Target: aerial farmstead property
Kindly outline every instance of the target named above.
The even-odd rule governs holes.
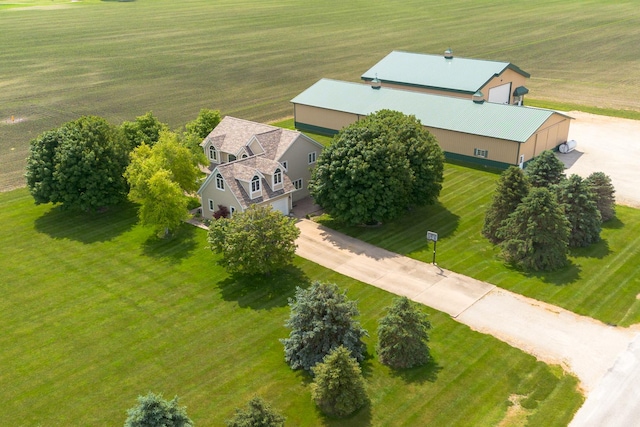
[[[293,203],[309,195],[307,188],[313,167],[323,148],[319,143],[299,132],[226,116],[204,140],[201,145],[210,163],[208,176],[198,191],[202,204],[202,213],[204,218],[211,219],[221,205],[227,207],[232,215],[236,211],[242,212],[252,204],[269,205],[286,215],[290,213]]]
[[[501,168],[516,165],[522,166],[545,150],[553,149],[567,141],[571,117],[555,111],[521,106],[522,95],[526,90],[522,84],[528,75],[510,64],[457,58],[442,58],[440,65],[425,69],[422,63],[439,64],[433,55],[406,54],[399,52],[393,52],[361,77],[371,84],[361,84],[325,79],[319,81],[293,99],[296,129],[334,135],[343,127],[381,109],[389,109],[416,116],[437,139],[447,158],[461,160]],[[407,70],[403,75],[390,73],[395,69],[388,63],[397,60],[397,70]],[[489,93],[491,99],[486,101],[483,90]],[[463,66],[456,68],[457,61],[464,62]],[[384,71],[393,76],[385,80]],[[422,71],[424,79],[417,79]],[[410,65],[412,58],[417,65]],[[405,77],[404,83],[397,81]]]

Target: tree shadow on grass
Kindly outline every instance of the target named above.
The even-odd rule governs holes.
[[[570,256],[578,258],[594,258],[601,259],[612,253],[611,252],[607,240],[601,239],[600,241],[592,244],[587,247],[579,248],[570,248]]]
[[[145,241],[142,248],[144,255],[153,258],[164,260],[175,263],[191,255],[198,245],[196,238],[196,228],[188,224],[182,224],[175,233],[166,238],[162,238],[152,235]]]
[[[534,277],[542,281],[542,282],[552,284],[558,286],[564,286],[575,282],[580,279],[581,267],[570,260],[569,264],[563,268],[552,271],[527,271],[520,269],[516,269],[523,273],[527,277]]]
[[[412,209],[397,219],[381,224],[373,226],[347,226],[327,216],[323,217],[318,221],[322,226],[322,237],[339,248],[358,254],[365,254],[369,257],[376,259],[382,259],[392,257],[398,254],[403,255],[422,249],[427,245],[426,234],[427,230],[438,233],[438,238],[442,239],[450,235],[458,228],[460,219],[439,202],[435,204]]]
[[[35,228],[38,232],[46,234],[55,239],[70,239],[86,244],[109,241],[132,229],[138,220],[135,205],[127,201],[119,205],[110,207],[102,212],[83,212],[75,210],[65,210],[59,205],[54,207],[35,220]]]
[[[422,384],[426,382],[430,382],[432,383],[436,381],[439,373],[444,369],[434,358],[431,358],[425,365],[418,367],[406,369],[390,369],[390,376],[401,378],[405,383]]]
[[[623,228],[625,224],[617,217],[613,217],[613,218],[603,223],[602,224],[602,228],[605,229],[619,229]]]
[[[372,420],[371,405],[369,401],[365,405],[353,414],[344,418],[336,418],[323,414],[316,406],[316,410],[320,417],[323,426],[337,427],[341,426],[356,427],[366,427],[372,425]]]
[[[268,310],[275,307],[282,307],[288,305],[288,299],[294,296],[296,287],[306,288],[310,285],[311,281],[301,269],[292,265],[290,265],[268,276],[262,275],[247,275],[235,274],[220,282],[219,287],[222,293],[222,298],[227,301],[237,301],[241,307],[247,307],[258,310]]]

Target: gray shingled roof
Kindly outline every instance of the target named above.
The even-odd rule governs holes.
[[[453,57],[452,59],[447,59],[442,55],[432,55],[397,51],[393,51],[381,60],[360,77],[364,80],[371,81],[376,77],[383,82],[402,84],[435,89],[439,89],[472,94],[483,87],[491,78],[502,73],[507,69],[511,69],[528,78],[530,75],[511,63],[495,61]]]
[[[246,144],[250,141],[253,136],[256,136],[267,153],[265,155],[273,160],[275,160],[287,150],[291,144],[300,135],[300,132],[286,129],[227,116],[226,115],[211,133],[204,139],[200,145],[203,146],[209,141],[220,151],[236,155],[242,148],[246,148]]]
[[[257,171],[264,175],[273,173],[277,167],[281,167],[278,162],[259,156],[256,156],[218,165],[211,175],[212,177],[216,174],[216,170],[221,174],[225,181],[225,185],[234,195],[244,209],[248,208],[251,204],[260,203],[270,200],[291,192],[295,191],[295,188],[289,177],[283,172],[283,188],[274,192],[271,188],[271,183],[268,183],[264,178],[261,180],[262,190],[262,197],[251,199],[238,180],[249,181],[254,177]]]
[[[524,142],[539,129],[544,122],[554,114],[562,114],[549,110],[519,106],[490,103],[476,103],[469,99],[441,96],[412,91],[387,88],[373,89],[367,84],[352,83],[327,79],[322,79],[293,99],[292,103],[366,116],[382,109],[389,109],[416,116],[424,126],[519,142]]]

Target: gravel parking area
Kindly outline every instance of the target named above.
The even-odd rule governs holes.
[[[567,176],[574,173],[583,177],[587,176],[593,172],[600,171],[610,176],[616,191],[616,203],[640,208],[640,121],[635,120],[615,118],[590,114],[576,111],[566,113],[575,119],[571,124],[569,135],[569,139],[577,141],[577,146],[575,150],[566,154],[557,154],[567,167]]]

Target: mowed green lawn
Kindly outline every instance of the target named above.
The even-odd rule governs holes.
[[[320,221],[331,227],[389,250],[427,262],[433,262],[433,244],[426,241],[426,230],[439,233],[436,256],[438,265],[453,271],[492,283],[520,294],[561,306],[574,312],[599,319],[607,323],[625,326],[640,323],[640,210],[622,206],[617,206],[617,217],[603,225],[600,242],[589,247],[570,250],[570,266],[557,271],[545,273],[526,273],[505,265],[500,256],[500,251],[481,235],[485,212],[491,200],[499,174],[446,163],[444,185],[437,205],[412,210],[405,216],[376,228],[344,227],[325,216]]]
[[[220,109],[222,113],[264,122],[294,115],[289,100],[323,77],[359,82],[360,75],[393,49],[438,54],[451,47],[458,56],[513,62],[531,74],[529,99],[640,111],[640,9],[635,1],[543,1],[529,2],[456,0],[452,1],[408,0],[401,2],[250,0],[240,2],[228,0],[139,0],[128,2],[87,0],[79,2],[55,0],[0,1],[0,192],[24,185],[23,171],[29,140],[43,132],[86,114],[100,115],[117,124],[151,111],[175,128],[194,118],[202,107]]]
[[[506,418],[506,426],[520,425],[529,414],[531,426],[565,426],[584,399],[577,391],[577,380],[487,335],[478,334],[441,313],[428,309],[433,326],[431,346],[435,362],[426,367],[398,373],[379,364],[375,352],[377,322],[394,296],[297,258],[293,267],[266,280],[238,280],[229,276],[216,263],[216,257],[206,247],[206,231],[185,225],[174,239],[159,242],[150,230],[136,225],[135,208],[129,205],[92,216],[62,211],[49,205],[36,207],[25,189],[0,194],[0,293],[0,325],[1,402],[0,426],[119,426],[125,421],[127,409],[136,404],[136,397],[149,391],[160,392],[169,398],[178,394],[197,426],[218,426],[256,393],[265,398],[288,417],[288,426],[423,426],[494,426]],[[362,324],[372,335],[366,339],[369,356],[362,367],[372,405],[348,420],[329,420],[320,415],[310,399],[308,375],[288,369],[279,339],[289,334],[283,325],[289,313],[286,299],[293,296],[295,286],[307,286],[312,279],[337,282],[360,307]],[[524,408],[510,407],[509,399],[519,398]]]

